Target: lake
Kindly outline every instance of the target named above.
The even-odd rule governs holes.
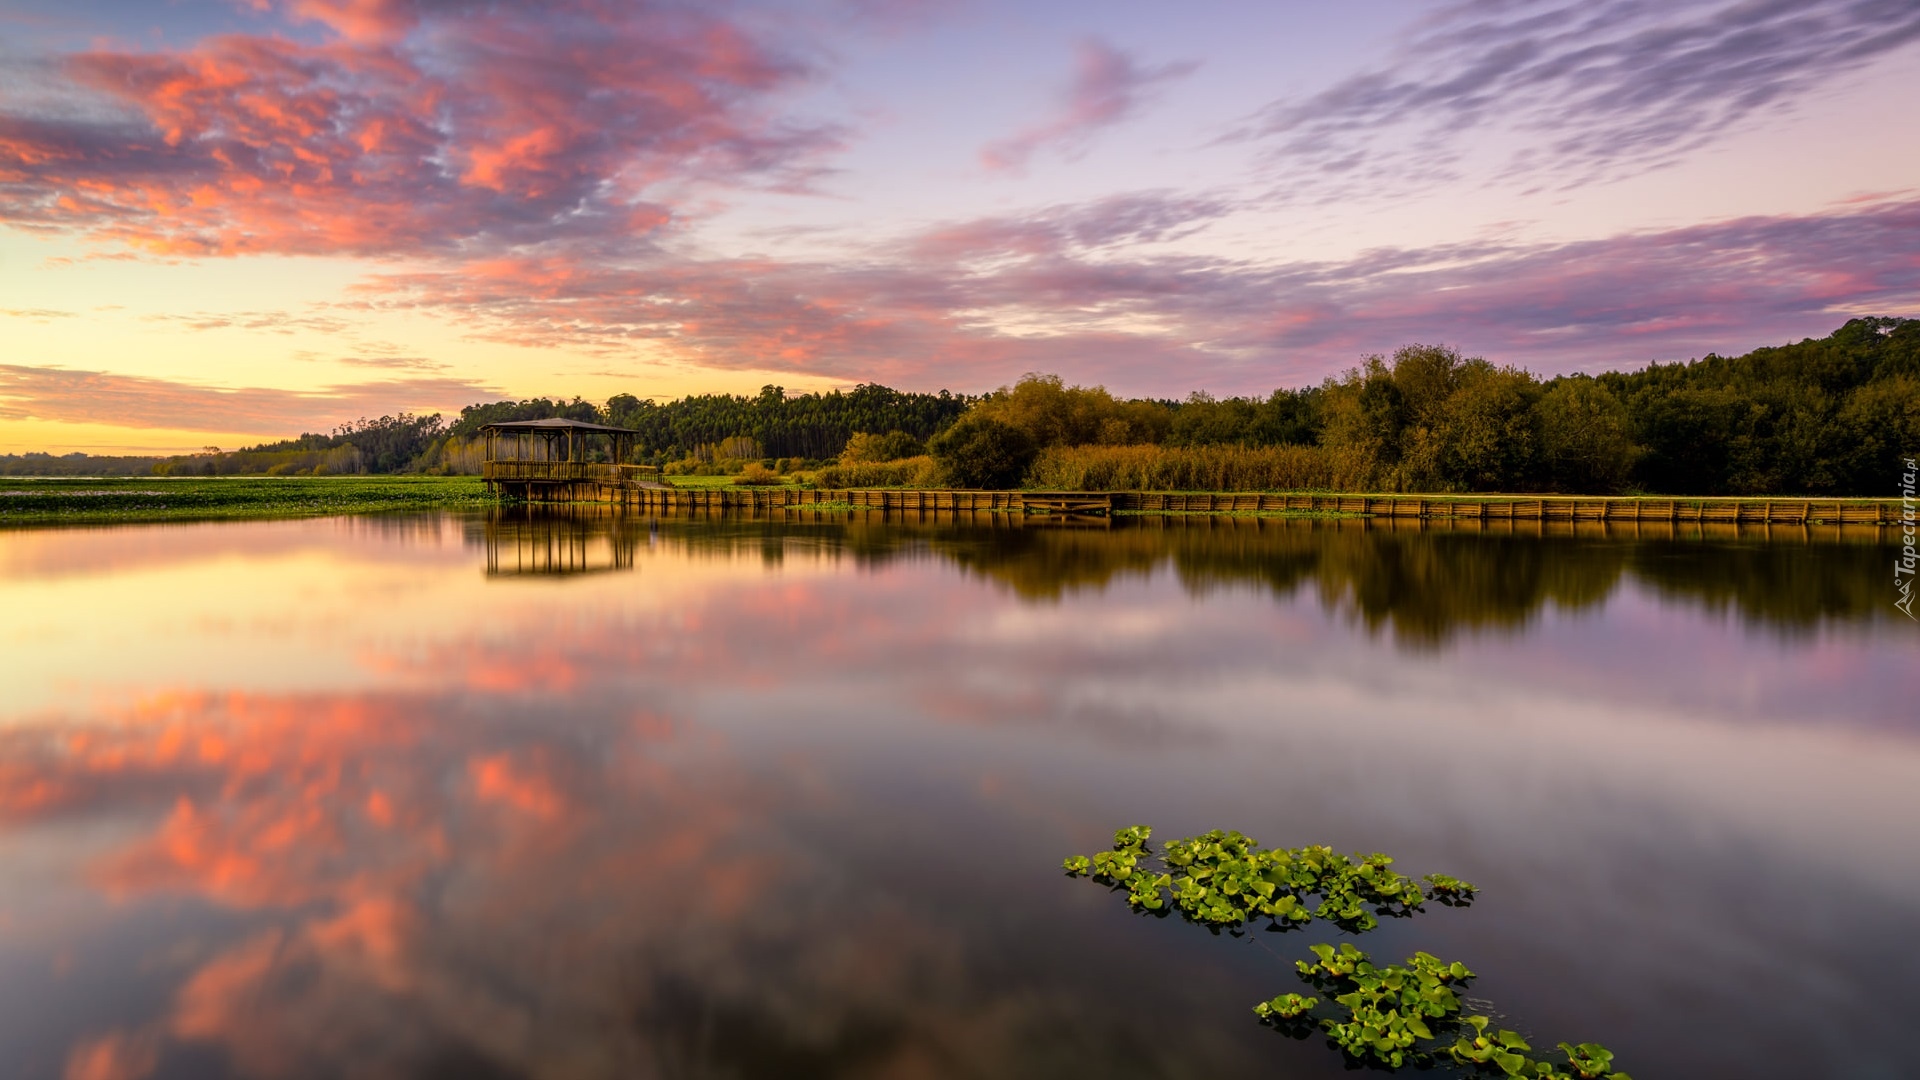
[[[1251,1005],[1302,986],[1292,968],[1312,942],[1350,940],[1384,962],[1425,950],[1475,969],[1471,998],[1544,1050],[1561,1040],[1604,1042],[1636,1076],[1913,1076],[1910,1002],[1920,990],[1920,627],[1895,610],[1889,534],[1524,528],[1503,534],[1351,521],[1206,518],[1096,522],[660,519],[506,513],[0,531],[0,1054],[8,1076],[106,1080],[201,1077],[1318,1077],[1344,1074],[1338,1052],[1260,1027]],[[1162,839],[1233,827],[1269,844],[1392,853],[1399,871],[1466,877],[1479,897],[1347,939],[1328,927],[1236,937],[1130,912],[1121,897],[1059,868],[1135,823]]]

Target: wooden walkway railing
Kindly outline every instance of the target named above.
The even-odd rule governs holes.
[[[511,482],[620,484],[658,478],[659,470],[652,466],[561,461],[490,461],[483,464],[482,479],[490,483]]]

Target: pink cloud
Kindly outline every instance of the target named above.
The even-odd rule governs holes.
[[[1910,195],[1842,205],[1817,215],[1748,218],[1560,244],[1474,244],[1415,251],[1388,248],[1338,262],[1259,262],[1173,253],[1155,244],[1208,226],[1235,208],[1219,200],[1151,192],[1025,214],[950,223],[834,263],[748,259],[698,259],[645,252],[617,258],[589,241],[428,264],[373,276],[358,291],[361,309],[422,308],[453,316],[474,335],[529,347],[624,352],[645,341],[691,364],[722,369],[764,369],[917,388],[988,389],[1030,370],[1048,370],[1127,393],[1253,392],[1316,381],[1365,355],[1414,341],[1440,341],[1543,372],[1630,366],[1823,334],[1854,314],[1914,312],[1920,296],[1920,200]],[[451,408],[485,395],[488,389],[445,376],[399,378],[308,393],[260,389],[222,390],[144,378],[18,365],[0,369],[0,415],[282,434],[405,407]]]
[[[397,40],[416,27],[420,20],[420,4],[412,0],[286,0],[280,5],[294,21],[322,23],[349,40],[380,42]],[[269,0],[250,0],[256,9],[271,10],[275,5]]]
[[[843,264],[658,258],[634,265],[581,261],[562,253],[377,277],[363,288],[369,304],[418,306],[454,312],[483,335],[525,345],[625,348],[638,339],[666,344],[692,362],[719,368],[755,367],[927,388],[985,389],[1030,370],[1048,370],[1129,393],[1180,394],[1196,387],[1238,392],[1315,382],[1362,357],[1415,341],[1443,341],[1542,372],[1631,366],[1824,334],[1855,313],[1913,311],[1920,295],[1920,198],[1851,205],[1818,215],[1748,218],[1571,243],[1462,245],[1420,251],[1380,250],[1339,262],[1260,263],[1157,252],[1137,241],[1199,227],[1225,209],[1203,201],[1137,195],[1131,200],[947,225]]]
[[[382,255],[469,251],[571,238],[603,243],[646,242],[674,213],[652,194],[664,181],[804,186],[815,155],[836,143],[832,130],[785,125],[771,113],[775,92],[808,78],[808,68],[719,17],[688,9],[582,0],[542,5],[425,4],[383,0],[299,0],[287,14],[331,28],[336,40],[309,45],[277,36],[225,34],[179,50],[84,53],[64,60],[65,76],[115,117],[0,113],[0,223],[64,232],[164,254],[225,255],[256,252]]]
[[[1137,113],[1147,91],[1154,86],[1189,74],[1197,68],[1197,62],[1177,62],[1153,68],[1141,68],[1130,56],[1098,40],[1088,40],[1079,45],[1074,78],[1058,114],[1009,138],[988,144],[981,152],[982,163],[992,171],[1022,171],[1034,153],[1049,145],[1070,153],[1084,146],[1096,130],[1119,123]]]

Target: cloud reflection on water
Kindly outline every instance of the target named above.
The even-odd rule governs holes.
[[[42,534],[0,537],[0,597],[181,585],[165,606],[71,614],[64,638],[9,650],[9,682],[23,691],[0,715],[0,989],[11,1000],[69,952],[78,1005],[0,1020],[0,1039],[35,1076],[668,1076],[1217,1075],[1339,1071],[1319,1047],[1282,1046],[1241,1020],[1250,1000],[1292,986],[1283,965],[1130,919],[1051,876],[1058,857],[1133,819],[1174,831],[1235,824],[1267,839],[1393,850],[1409,869],[1462,873],[1488,888],[1484,904],[1381,937],[1460,952],[1543,1033],[1615,1042],[1652,1064],[1689,1062],[1668,1018],[1677,1009],[1762,1076],[1851,1040],[1869,1067],[1892,1038],[1862,1003],[1901,989],[1859,942],[1901,932],[1920,869],[1901,849],[1897,794],[1920,782],[1910,638],[1867,606],[1875,546],[1784,549],[1405,535],[1293,522],[1104,532],[667,522],[628,529],[631,573],[507,582],[482,572],[488,522],[461,526],[275,523],[207,529],[160,557],[147,529],[81,534],[96,571]],[[208,588],[222,576],[285,586],[248,602],[282,611],[253,652],[296,668],[306,648],[331,647],[356,673],[341,685],[250,685],[210,628],[242,601]],[[82,688],[50,683],[107,634],[135,643],[152,626],[187,636],[165,674]],[[1822,1003],[1830,1041],[1753,1027],[1750,993],[1793,986]],[[302,605],[351,579],[372,592],[351,603]],[[1867,908],[1841,924],[1783,908]],[[116,981],[150,987],[137,1001],[100,992]]]

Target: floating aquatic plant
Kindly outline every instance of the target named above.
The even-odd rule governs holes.
[[[1157,855],[1149,846],[1152,829],[1135,825],[1117,831],[1112,850],[1065,859],[1068,876],[1085,876],[1126,894],[1134,910],[1162,916],[1175,913],[1216,933],[1265,918],[1273,930],[1295,929],[1320,918],[1354,934],[1377,928],[1379,916],[1404,917],[1422,910],[1427,900],[1458,907],[1470,903],[1476,890],[1468,881],[1433,873],[1415,881],[1390,869],[1393,859],[1381,854],[1346,856],[1324,846],[1266,850],[1241,833],[1221,830],[1171,842]],[[1288,992],[1253,1006],[1262,1023],[1297,1039],[1321,1032],[1352,1062],[1390,1069],[1450,1063],[1483,1073],[1548,1080],[1631,1080],[1612,1068],[1613,1054],[1597,1043],[1559,1044],[1566,1065],[1532,1058],[1530,1045],[1516,1032],[1493,1027],[1491,1017],[1463,1013],[1460,991],[1475,975],[1463,964],[1418,951],[1402,965],[1378,966],[1352,943],[1311,945],[1315,960],[1297,962],[1298,975],[1325,998]]]
[[[1356,934],[1376,927],[1380,916],[1404,917],[1423,910],[1426,901],[1462,906],[1472,902],[1473,885],[1438,873],[1416,882],[1390,869],[1393,859],[1383,854],[1347,856],[1324,846],[1267,850],[1239,832],[1215,830],[1197,837],[1173,841],[1157,856],[1148,846],[1152,829],[1135,825],[1116,832],[1113,850],[1065,859],[1063,866],[1070,876],[1086,876],[1127,893],[1130,905],[1157,915],[1176,911],[1187,920],[1216,929],[1233,929],[1265,917],[1278,930],[1304,926],[1318,917]],[[1319,902],[1311,908],[1307,902],[1317,895]]]

